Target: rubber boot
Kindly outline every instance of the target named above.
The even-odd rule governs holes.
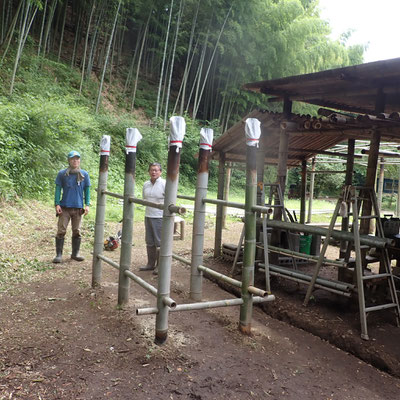
[[[72,237],[72,251],[71,258],[77,261],[84,261],[84,257],[79,254],[81,242],[81,237]]]
[[[156,250],[156,256],[155,269],[153,271],[153,275],[158,275],[159,256],[160,254],[160,247],[157,247]]]
[[[62,261],[62,257],[64,242],[64,238],[57,238],[56,236],[55,240],[56,246],[56,256],[53,260],[52,262],[55,263],[61,263]]]
[[[154,246],[147,246],[147,259],[148,257],[147,265],[139,268],[140,271],[147,271],[154,270],[155,268],[156,259],[157,255],[157,248]]]

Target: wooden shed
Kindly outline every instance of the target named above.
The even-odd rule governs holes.
[[[278,166],[277,181],[284,189],[287,167],[302,165],[303,171],[303,187],[305,183],[306,160],[318,154],[330,154],[329,149],[333,146],[347,141],[348,145],[346,168],[345,184],[351,184],[353,171],[355,140],[370,140],[370,146],[365,186],[374,187],[381,140],[400,143],[400,58],[394,59],[329,70],[308,74],[288,77],[266,81],[247,83],[243,87],[248,90],[265,94],[268,102],[283,102],[283,113],[276,113],[260,110],[254,110],[224,133],[214,142],[212,158],[219,160],[219,175],[218,198],[222,199],[224,195],[225,166],[227,161],[244,162],[246,150],[244,132],[244,121],[249,117],[261,120],[262,133],[258,155],[259,174],[258,181],[262,183],[264,164],[274,164]],[[318,116],[292,114],[292,105],[295,100],[319,106]],[[215,243],[215,256],[220,255],[222,232],[222,206],[217,208],[217,217]],[[301,188],[303,196],[301,216],[304,221],[305,209],[305,188]],[[368,232],[369,222],[362,225],[363,232]],[[372,210],[363,208],[363,214],[368,214]]]

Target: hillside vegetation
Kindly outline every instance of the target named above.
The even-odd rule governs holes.
[[[1,11],[0,51],[0,197],[7,199],[24,196],[42,198],[51,196],[55,171],[65,165],[65,155],[72,147],[82,153],[82,164],[96,180],[99,140],[104,133],[112,136],[110,180],[115,188],[122,188],[122,172],[124,136],[126,127],[138,127],[144,137],[138,149],[138,181],[145,179],[147,162],[155,160],[165,163],[168,116],[174,114],[186,115],[188,128],[182,155],[181,182],[188,186],[192,185],[200,126],[206,124],[214,128],[216,136],[255,107],[279,109],[280,104],[266,103],[265,97],[241,90],[241,85],[246,82],[314,71],[362,62],[363,46],[345,47],[346,34],[341,42],[329,39],[329,25],[319,18],[317,0],[255,0],[230,2],[221,0],[170,0],[166,1],[92,0],[83,2],[76,0],[3,0]],[[242,173],[238,171],[233,183],[241,181]],[[213,167],[210,184],[215,184]]]

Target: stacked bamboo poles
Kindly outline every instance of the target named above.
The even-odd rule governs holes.
[[[135,128],[128,128],[126,134],[126,151],[125,168],[124,191],[123,221],[121,243],[118,293],[118,305],[123,305],[129,302],[130,279],[125,273],[125,271],[129,271],[131,263],[131,256],[133,233],[134,203],[129,201],[129,197],[134,196],[135,184],[136,156],[136,145],[142,138],[140,132]]]
[[[177,191],[179,178],[180,150],[186,129],[185,121],[183,117],[171,117],[171,131],[169,141],[169,146],[167,168],[167,175],[165,193],[161,242],[158,277],[157,308],[155,342],[162,345],[166,340],[168,335],[168,316],[169,308],[163,301],[164,297],[169,297],[170,293],[171,268],[172,258],[174,219],[174,214],[170,211],[168,205],[176,203]]]
[[[97,256],[103,252],[104,238],[104,225],[105,219],[106,195],[102,192],[107,189],[108,168],[108,164],[110,148],[110,136],[104,135],[100,142],[100,162],[98,182],[98,187],[96,213],[94,243],[92,269],[92,288],[99,286],[101,282],[102,264],[102,260]]]
[[[202,272],[198,267],[203,264],[204,241],[204,233],[206,209],[206,205],[203,201],[207,194],[209,170],[209,161],[212,148],[213,134],[213,130],[209,128],[203,128],[201,131],[201,139],[198,162],[198,168],[193,224],[192,247],[191,267],[190,290],[190,298],[196,301],[201,301],[202,295]]]

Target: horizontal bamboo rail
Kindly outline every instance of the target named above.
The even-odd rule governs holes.
[[[222,307],[241,305],[243,304],[243,299],[239,298],[234,299],[220,300],[204,302],[193,303],[185,304],[181,304],[177,305],[175,309],[171,309],[170,312],[181,311],[190,311]],[[157,314],[159,310],[155,307],[151,307],[145,308],[136,309],[136,315],[140,315]],[[269,302],[275,300],[275,295],[269,295],[265,297],[261,297],[257,296],[253,297],[253,303],[260,303]]]
[[[217,279],[221,280],[239,288],[243,287],[242,286],[242,282],[238,280],[234,279],[216,271],[201,265],[198,265],[198,270],[205,272]],[[268,295],[268,292],[250,285],[247,290],[252,294],[257,296],[264,297]],[[187,260],[182,257],[173,254],[172,257],[177,260],[190,266],[191,262]]]
[[[316,282],[324,288],[326,287],[329,288],[345,292],[356,289],[353,284],[342,282],[330,280],[324,278],[318,277]],[[283,275],[284,277],[288,276],[296,278],[301,280],[306,283],[310,282],[312,278],[311,276],[301,272],[292,270],[282,267],[276,265],[270,264],[270,271],[273,271]],[[258,264],[262,267],[264,267],[263,263]]]
[[[140,286],[154,296],[157,296],[157,288],[151,285],[141,278],[130,271],[129,270],[125,270],[124,274],[128,277],[134,281]],[[120,269],[119,264],[101,254],[98,254],[97,257],[113,267],[118,270]],[[168,297],[164,297],[163,300],[164,304],[168,306],[172,309],[176,308],[177,304],[174,300]]]
[[[319,256],[310,255],[290,250],[291,249],[284,249],[274,246],[268,244],[268,250],[272,251],[272,252],[284,255],[293,256],[297,257],[298,258],[309,260],[312,262],[317,262],[319,258]],[[343,266],[347,265],[343,262],[324,258],[323,264],[324,263],[325,264],[337,266]]]
[[[130,196],[128,199],[129,202],[146,206],[150,206],[150,207],[162,210],[164,210],[164,204],[162,203],[157,203],[142,199]],[[174,205],[175,204],[170,204],[168,207],[170,213],[176,213],[181,215],[186,213],[186,208]],[[104,190],[103,189],[102,194],[103,194],[120,199],[124,199],[124,196],[116,193]]]

